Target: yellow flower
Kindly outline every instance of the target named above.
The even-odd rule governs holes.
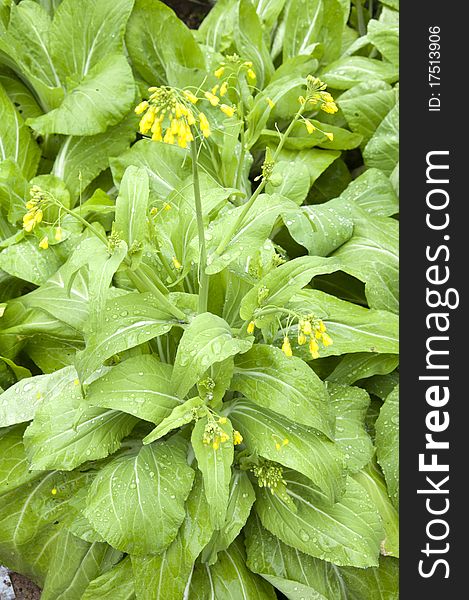
[[[211,89],[211,93],[215,95],[215,93],[216,95],[219,88],[219,84],[217,84]]]
[[[298,343],[299,345],[303,345],[306,343],[307,339],[305,335],[300,331],[298,334]]]
[[[226,81],[224,82],[223,82],[220,88],[220,92],[219,93],[221,97],[225,96],[228,90],[228,82]]]
[[[140,115],[144,113],[147,109],[149,106],[149,105],[148,101],[143,101],[139,103],[135,109],[135,113],[138,115]]]
[[[205,96],[212,106],[216,106],[219,104],[220,100],[220,98],[216,96],[212,93],[208,91],[206,91],[204,95],[206,95]]]
[[[326,331],[326,327],[323,321],[321,319],[319,322],[319,328],[321,332],[325,332]]]
[[[272,99],[268,97],[267,100],[267,102],[270,108],[273,109],[275,107],[275,103]]]
[[[227,422],[227,418],[225,417],[220,417],[218,421],[221,424],[226,424]]]
[[[281,447],[280,443],[276,442],[275,444],[276,450],[280,450],[281,448]]]
[[[163,210],[168,211],[172,209],[171,204],[170,204],[166,202],[163,205]]]
[[[332,132],[325,132],[325,134],[328,139],[328,140],[332,142],[334,138],[334,136]]]
[[[204,137],[207,138],[210,136],[210,126],[207,118],[204,113],[200,112],[199,115],[200,128]]]
[[[308,119],[305,119],[305,123],[307,131],[309,134],[313,134],[315,132],[316,128]]]
[[[309,349],[311,356],[315,359],[319,358],[319,347],[316,341],[312,338],[311,337],[309,344]]]
[[[303,105],[304,105],[306,101],[304,97],[303,96],[299,96],[299,98],[298,99],[300,104]]]
[[[338,110],[338,108],[335,102],[324,102],[321,106],[322,110],[327,113],[332,114],[336,113]]]
[[[158,208],[156,207],[152,207],[150,211],[150,215],[153,216],[155,216],[158,212]]]
[[[323,101],[325,102],[329,102],[333,103],[334,101],[334,99],[330,93],[326,91],[320,92],[320,94]]]
[[[144,135],[150,130],[155,118],[156,114],[154,106],[150,106],[147,111],[143,116],[141,120],[139,125],[141,134]]]
[[[255,322],[251,320],[247,327],[247,333],[250,335],[254,332],[255,328]]]
[[[199,98],[189,90],[184,90],[184,92],[183,93],[186,99],[193,104],[195,104],[198,102]]]
[[[288,337],[289,336],[285,336],[283,341],[282,348],[281,348],[284,353],[287,357],[291,357],[293,353],[292,352],[290,341]]]
[[[312,326],[310,321],[308,320],[302,320],[304,321],[300,321],[300,328],[303,333],[308,336],[309,335],[311,335],[312,331]]]
[[[327,333],[323,333],[322,336],[322,341],[324,346],[327,347],[333,344],[333,341]]]
[[[224,443],[228,441],[229,439],[229,435],[225,433],[227,432],[222,432],[220,435],[220,439],[221,443]]]
[[[48,236],[44,236],[39,243],[39,248],[44,249],[48,249],[49,245],[48,240]]]
[[[224,66],[220,66],[217,70],[214,71],[214,75],[218,78],[222,77],[223,73],[224,75],[225,68]]]
[[[284,446],[288,444],[289,442],[288,438],[284,438],[286,439],[283,439],[282,444]]]
[[[212,444],[212,446],[214,450],[218,450],[220,444],[218,439],[216,439]]]
[[[58,242],[62,241],[62,230],[60,226],[58,226],[57,228],[56,226],[54,238]]]
[[[247,72],[247,74],[248,78],[252,81],[255,81],[257,78],[256,74],[252,68],[249,68]]]
[[[238,430],[233,430],[233,441],[234,445],[238,445],[242,443],[243,439],[243,437]]]
[[[176,257],[172,257],[172,261],[174,266],[176,270],[180,270],[182,267],[181,263],[180,263]]]
[[[51,489],[51,494],[55,496],[55,494],[56,496],[58,492],[57,487],[56,489],[55,487]]]
[[[174,135],[170,128],[168,128],[163,139],[163,142],[167,144],[173,144],[175,139]]]
[[[225,105],[227,104],[222,104],[220,107],[220,109],[225,115],[232,118],[235,112],[235,108],[231,106]]]

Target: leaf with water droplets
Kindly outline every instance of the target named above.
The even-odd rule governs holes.
[[[376,442],[378,462],[383,470],[387,485],[390,497],[394,505],[398,508],[399,504],[399,386],[396,386],[393,391],[389,394],[381,408],[380,413],[375,425],[376,431]]]

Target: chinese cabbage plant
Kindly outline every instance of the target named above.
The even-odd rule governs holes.
[[[397,278],[398,86],[398,1],[328,0],[218,0],[197,31],[191,31],[159,0],[2,0],[0,10],[0,562],[39,583],[43,600],[142,599],[146,600],[225,599],[397,600],[398,542],[398,291]]]

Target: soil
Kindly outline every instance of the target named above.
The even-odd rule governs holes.
[[[41,595],[41,591],[38,586],[22,575],[14,572],[10,572],[9,574],[13,587],[16,596],[16,600],[39,600]]]
[[[185,22],[187,26],[193,29],[196,29],[214,4],[214,0],[164,0],[162,1],[174,10],[181,20]]]

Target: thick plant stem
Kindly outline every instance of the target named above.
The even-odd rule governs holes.
[[[203,313],[207,311],[208,299],[209,278],[206,272],[207,260],[207,256],[205,240],[205,233],[202,208],[199,177],[197,147],[195,139],[191,144],[192,161],[193,183],[194,194],[197,223],[199,246],[199,289],[198,312]]]
[[[267,184],[267,179],[263,178],[260,184],[256,189],[249,200],[244,206],[238,217],[231,227],[226,233],[219,244],[215,252],[219,256],[223,253],[238,229],[243,223],[249,211]],[[273,156],[272,161],[275,163],[282,149],[294,126],[305,110],[305,105],[302,105],[286,130],[281,136],[279,144]]]

